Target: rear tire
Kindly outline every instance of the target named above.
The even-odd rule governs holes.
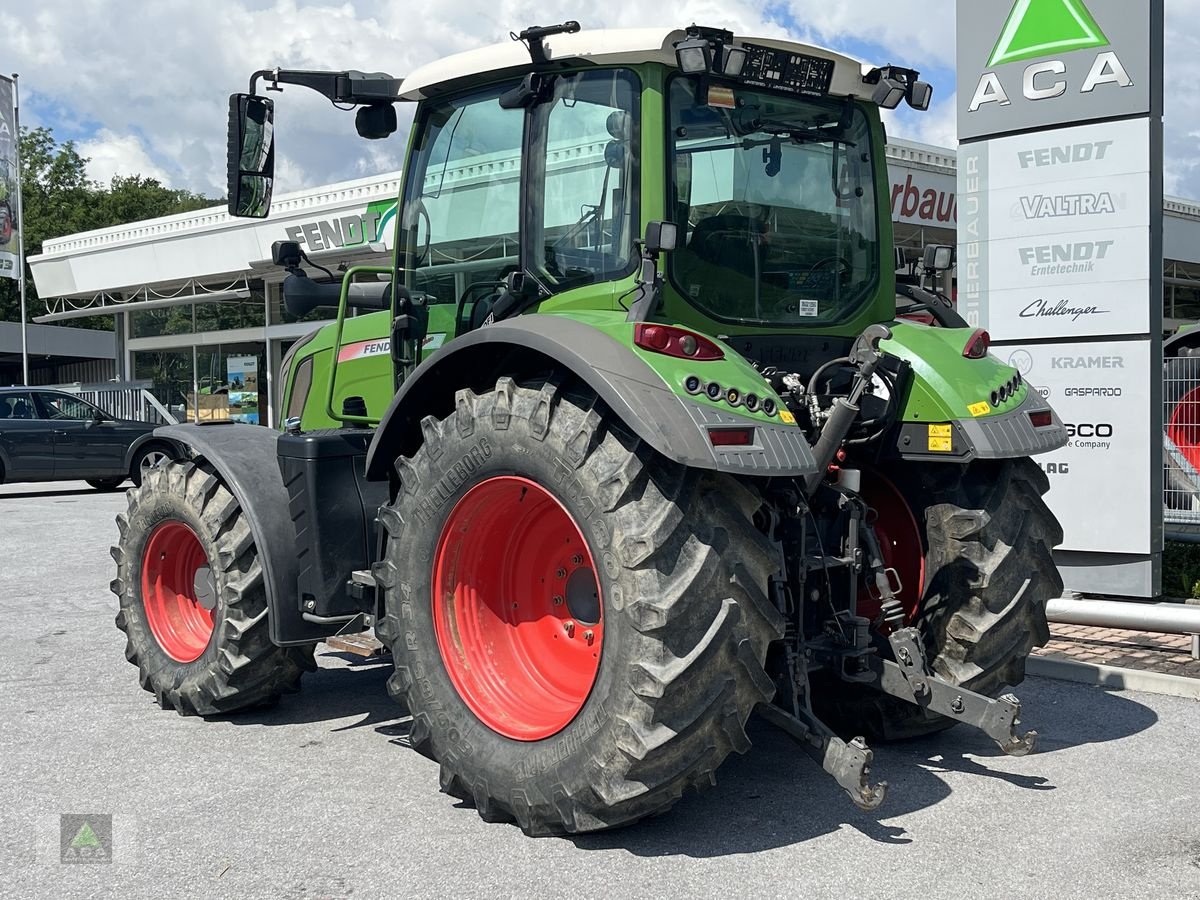
[[[168,464],[149,471],[143,483],[128,492],[129,512],[116,518],[121,538],[111,551],[119,572],[110,587],[121,603],[115,624],[127,637],[126,658],[138,668],[141,687],[154,694],[160,706],[187,715],[215,715],[275,702],[282,693],[296,691],[302,672],[315,669],[312,646],[279,648],[269,640],[266,597],[261,566],[251,531],[236,499],[213,472],[190,462]]]
[[[991,696],[1024,680],[1026,660],[1033,649],[1050,638],[1044,606],[1049,599],[1060,596],[1064,587],[1050,552],[1062,539],[1062,529],[1041,497],[1050,487],[1046,476],[1031,459],[980,461],[966,467],[938,464],[904,466],[893,477],[906,494],[926,540],[925,589],[913,625],[920,630],[931,669],[945,680]],[[912,737],[948,728],[956,722],[881,692],[825,676],[814,679],[814,705],[821,716],[843,735],[859,734],[884,740]]]
[[[375,630],[391,647],[396,667],[388,691],[411,712],[413,748],[441,764],[441,790],[472,804],[486,821],[514,821],[529,835],[584,832],[622,825],[669,809],[688,788],[713,784],[715,771],[730,752],[749,749],[744,725],[753,708],[775,693],[763,666],[769,642],[782,637],[784,622],[768,598],[768,578],[778,570],[779,554],[753,524],[762,499],[743,483],[669,463],[628,435],[588,393],[569,394],[545,382],[518,387],[505,377],[490,394],[458,391],[455,412],[441,421],[428,416],[422,423],[424,442],[412,457],[398,459],[399,493],[380,515],[389,537],[385,559],[374,570],[385,591],[385,614]],[[470,517],[462,517],[460,502],[476,485],[504,486],[514,475],[535,485],[534,502],[549,494],[562,508],[586,549],[599,593],[598,661],[579,693],[577,711],[560,712],[549,727],[536,728],[515,699],[504,709],[496,696],[527,697],[538,688],[511,665],[494,680],[490,652],[474,654],[476,689],[501,684],[489,702],[455,686],[465,679],[458,658],[469,655],[478,618],[469,613],[488,582],[482,569],[465,589],[447,590],[442,549],[451,541],[462,560],[487,551],[499,562],[532,556],[516,534],[528,534],[519,511],[526,495],[509,502],[512,518],[487,530],[492,537],[471,547]],[[566,617],[581,618],[569,597],[558,607],[545,602],[568,570],[549,557],[548,569],[521,573],[524,583],[489,607],[498,619],[507,616],[511,601],[541,608],[537,616],[513,611],[510,629],[530,621],[562,628],[561,641],[578,640],[588,618],[568,634]],[[558,547],[564,538],[546,534],[535,546]]]

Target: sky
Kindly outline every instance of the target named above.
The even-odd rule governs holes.
[[[223,196],[227,95],[245,88],[251,71],[268,67],[381,70],[400,77],[423,64],[455,52],[504,40],[526,26],[577,19],[586,27],[683,26],[692,23],[729,28],[739,35],[781,36],[825,46],[877,64],[892,63],[918,69],[935,87],[933,107],[921,115],[907,110],[888,119],[889,134],[946,147],[956,147],[954,100],[955,0],[774,0],[770,3],[739,0],[607,0],[602,4],[565,0],[395,0],[384,2],[312,0],[153,0],[35,0],[9,12],[0,46],[0,71],[20,73],[21,125],[52,127],[58,140],[75,140],[92,177],[105,183],[114,175],[139,174],[214,197]],[[277,103],[277,193],[396,170],[402,165],[405,128],[388,141],[366,142],[356,136],[351,113],[339,111],[314,92],[292,88]],[[1200,200],[1200,0],[1166,0],[1165,190],[1169,194]]]

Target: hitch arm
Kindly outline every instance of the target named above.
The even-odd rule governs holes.
[[[885,692],[952,719],[972,725],[991,737],[1005,754],[1022,757],[1032,752],[1036,746],[1037,732],[1032,730],[1023,734],[1019,732],[1021,704],[1018,698],[1011,693],[995,699],[952,684],[929,672],[917,631],[913,627],[893,631],[889,639],[897,662],[873,657],[870,664],[879,677],[879,687]]]
[[[801,709],[795,716],[771,704],[762,704],[756,709],[761,716],[793,738],[813,760],[843,788],[857,807],[865,811],[876,810],[886,798],[887,781],[872,785],[869,781],[873,752],[867,746],[863,738],[857,737],[848,743],[839,738],[814,716]]]

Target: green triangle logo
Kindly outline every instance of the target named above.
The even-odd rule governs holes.
[[[1109,41],[1081,0],[1016,0],[988,62],[988,67],[1064,52],[1107,46]]]
[[[70,847],[74,849],[97,848],[101,847],[101,844],[90,825],[85,822],[70,843]]]

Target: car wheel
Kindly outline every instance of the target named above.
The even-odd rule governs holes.
[[[130,477],[135,486],[140,486],[149,471],[174,460],[170,452],[164,445],[152,445],[141,450],[136,456],[131,466]]]

